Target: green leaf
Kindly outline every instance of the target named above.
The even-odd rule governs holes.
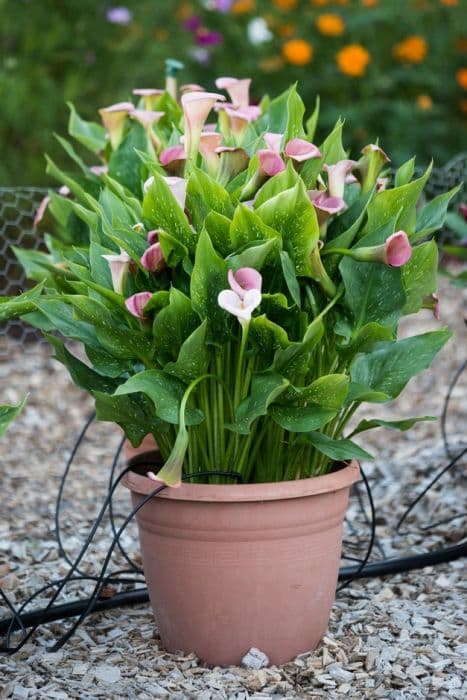
[[[154,181],[143,198],[143,217],[148,220],[153,228],[161,228],[168,232],[191,252],[195,249],[197,236],[188,223],[187,217],[170,190],[163,177],[156,173],[153,173]]]
[[[259,207],[256,212],[266,224],[276,230],[282,235],[283,247],[289,254],[295,266],[297,276],[304,275],[312,277],[313,273],[310,264],[310,255],[317,243],[319,236],[319,227],[315,210],[306,192],[302,181],[298,181],[295,186],[271,198]]]
[[[70,191],[74,194],[78,201],[84,204],[88,204],[88,199],[89,195],[86,191],[76,180],[69,176],[63,171],[46,155],[45,157],[47,162],[46,173],[63,184],[69,187]]]
[[[267,414],[269,405],[282,393],[289,383],[287,379],[273,372],[269,371],[253,375],[249,396],[240,403],[236,412],[235,423],[226,424],[227,428],[235,432],[242,434],[249,434],[251,425],[256,418]]]
[[[112,154],[109,160],[109,175],[133,193],[139,197],[142,192],[142,184],[144,167],[136,151],[147,149],[148,138],[144,128],[139,124],[135,122],[130,129],[118,147]]]
[[[274,360],[273,368],[278,372],[284,375],[288,378],[293,379],[295,375],[308,372],[310,354],[323,337],[324,331],[324,325],[321,319],[317,318],[308,326],[301,343],[294,343],[282,350],[277,350]]]
[[[281,397],[280,403],[291,402],[310,403],[318,405],[328,409],[339,410],[343,405],[348,393],[349,383],[349,377],[342,374],[331,374],[320,377],[309,385],[305,387],[299,387],[291,386],[287,390]]]
[[[180,404],[184,394],[185,388],[184,384],[175,377],[158,370],[146,370],[131,377],[117,388],[114,396],[119,396],[137,393],[142,393],[149,397],[155,406],[157,417],[166,422],[177,425],[179,421]],[[187,425],[198,425],[204,418],[203,413],[198,409],[186,409],[185,414]]]
[[[47,280],[50,285],[54,277],[63,276],[66,272],[61,268],[55,267],[54,260],[51,255],[40,251],[29,249],[22,249],[12,245],[11,247],[15,255],[25,272],[27,279],[38,281]]]
[[[333,164],[338,162],[343,159],[347,158],[347,154],[342,145],[342,135],[344,122],[339,118],[334,128],[324,141],[319,147],[322,157],[310,159],[304,163],[301,169],[300,174],[307,188],[311,188],[315,185],[318,174],[321,172],[323,164]]]
[[[417,202],[430,175],[432,168],[431,164],[422,176],[408,184],[392,189],[385,190],[376,194],[369,205],[367,211],[368,220],[365,226],[361,233],[362,236],[382,227],[392,221],[397,219],[397,227],[407,232],[408,235],[413,234],[415,227],[415,209]]]
[[[191,285],[190,289],[193,308],[199,315],[202,320],[207,319],[208,326],[207,335],[207,342],[222,343],[228,336],[229,315],[218,304],[217,299],[220,291],[227,288],[227,262],[220,257],[215,251],[208,233],[203,229],[200,235],[196,249],[195,261],[191,278]]]
[[[289,292],[294,302],[299,310],[301,307],[300,287],[296,275],[294,266],[288,253],[282,250],[280,253],[280,257],[283,274]]]
[[[70,158],[75,163],[85,176],[90,176],[90,169],[86,165],[83,160],[79,157],[72,145],[65,139],[56,134],[54,134],[56,139]]]
[[[235,210],[232,221],[230,225],[230,238],[235,249],[237,249],[249,243],[271,239],[280,239],[280,234],[265,223],[259,215],[243,204],[239,204]]]
[[[282,327],[270,320],[264,315],[252,318],[249,327],[249,340],[258,351],[258,355],[263,366],[268,366],[273,360],[275,351],[281,348],[286,348],[290,343],[286,332]]]
[[[379,391],[375,391],[366,385],[350,381],[349,390],[346,402],[346,405],[349,405],[356,401],[361,402],[381,403],[390,400],[391,398],[387,393]]]
[[[206,338],[207,322],[203,321],[182,344],[178,356],[177,361],[173,363],[169,363],[164,367],[164,371],[175,376],[188,383],[207,372],[209,357],[209,353],[206,344]]]
[[[404,315],[418,312],[422,305],[423,299],[437,290],[438,248],[433,240],[413,248],[411,257],[407,263],[402,267],[402,281],[406,297],[406,301],[403,311]]]
[[[373,456],[348,439],[335,440],[319,432],[309,432],[304,435],[305,439],[312,444],[317,450],[333,460],[339,461],[353,459],[372,460]]]
[[[165,261],[169,267],[174,268],[181,261],[188,256],[188,250],[180,241],[170,234],[159,228],[158,238]]]
[[[219,252],[221,256],[226,257],[232,252],[232,242],[230,237],[231,221],[230,219],[216,212],[210,212],[205,219],[204,226],[214,246],[215,250]]]
[[[93,395],[95,400],[96,410],[96,416],[98,420],[107,421],[118,424],[123,430],[126,436],[134,446],[138,446],[146,435],[162,429],[163,425],[151,411],[151,405],[147,398],[142,393],[129,396],[125,395],[110,395],[106,393],[94,390]]]
[[[191,300],[180,291],[174,287],[170,288],[169,304],[156,314],[153,324],[153,340],[158,356],[163,363],[177,359],[181,347],[184,342],[191,334],[199,324],[199,318],[192,306]]]
[[[268,179],[261,187],[255,196],[253,206],[256,209],[268,200],[286,190],[295,186],[299,180],[299,175],[293,166],[292,161],[289,160],[287,164],[286,169]]]
[[[196,168],[191,174],[188,181],[187,190],[186,207],[190,214],[194,227],[199,231],[203,226],[206,218],[211,211],[215,212],[229,218],[233,216],[234,208],[228,193],[217,181],[204,172]]]
[[[79,115],[71,102],[67,102],[70,112],[68,124],[68,131],[70,135],[91,151],[97,154],[104,150],[107,143],[107,134],[105,128],[99,124],[83,120]]]
[[[403,431],[410,429],[415,423],[423,421],[433,421],[437,420],[436,417],[430,416],[424,416],[420,417],[416,417],[395,421],[387,421],[379,419],[361,420],[357,426],[350,435],[350,437],[360,433],[377,427],[381,427]]]
[[[414,173],[415,167],[415,156],[400,166],[397,171],[395,177],[395,187],[399,187],[408,184],[412,178]]]
[[[322,427],[335,417],[336,411],[331,409],[316,405],[311,404],[305,407],[282,406],[276,405],[271,407],[270,412],[272,419],[283,428],[292,432],[305,433]]]
[[[375,322],[370,322],[359,329],[349,344],[339,348],[339,353],[347,358],[354,356],[358,353],[367,353],[373,350],[376,343],[383,341],[389,341],[394,339],[392,331],[390,329]]]
[[[433,233],[442,227],[444,223],[448,206],[452,198],[458,193],[462,186],[462,183],[447,192],[439,195],[427,203],[417,217],[416,233],[409,237],[412,244]]]
[[[0,405],[0,439],[4,436],[8,427],[13,420],[17,417],[23,408],[28,397],[24,397],[17,405]]]
[[[293,85],[289,92],[287,102],[287,124],[283,142],[286,143],[291,139],[296,138],[303,138],[305,134],[303,127],[303,119],[305,112],[305,106],[301,98],[297,92],[296,85]]]
[[[358,354],[353,361],[350,368],[350,374],[352,382],[369,387],[374,391],[386,393],[390,398],[396,398],[411,378],[423,370],[427,369],[436,355],[450,338],[452,333],[446,330],[439,330],[411,337],[398,341],[380,342],[371,353]]]
[[[377,262],[363,262],[354,260],[349,257],[344,257],[339,265],[345,288],[345,303],[351,311],[354,319],[354,334],[367,323],[375,322],[384,326],[392,326],[399,319],[406,300],[402,279],[401,269],[393,268]],[[359,246],[377,245],[385,240],[394,231],[394,222],[390,222],[386,226],[368,235],[359,241]]]
[[[145,363],[150,361],[152,350],[150,342],[147,336],[135,328],[131,330],[127,327],[119,326],[117,313],[113,314],[101,302],[83,295],[67,295],[62,298],[74,307],[78,318],[95,327],[97,339],[104,349],[119,358],[138,359]]]
[[[248,244],[241,250],[234,254],[230,255],[227,259],[230,268],[236,270],[243,267],[250,267],[260,271],[263,267],[272,257],[278,246],[279,239],[274,238],[264,241],[259,241]]]
[[[315,100],[315,104],[313,112],[306,122],[306,130],[307,138],[312,142],[315,134],[319,118],[320,104],[320,99],[319,94]]]
[[[0,322],[12,318],[17,318],[36,310],[37,301],[43,290],[44,282],[42,281],[32,289],[16,297],[0,297]]]
[[[67,368],[74,383],[79,387],[89,392],[98,391],[106,393],[114,393],[120,382],[112,377],[105,376],[95,371],[72,354],[61,340],[49,334],[44,335],[55,350],[54,358],[60,362]]]

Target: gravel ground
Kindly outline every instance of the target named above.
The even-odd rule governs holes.
[[[338,594],[327,634],[317,650],[283,666],[256,670],[245,668],[206,668],[193,656],[174,656],[164,652],[148,605],[122,608],[91,616],[60,651],[48,654],[47,649],[69,623],[56,622],[44,627],[14,656],[0,656],[0,698],[197,698],[204,700],[227,698],[338,698],[346,695],[357,698],[463,698],[467,696],[464,598],[463,561],[455,562],[389,577],[358,580]],[[0,445],[2,499],[0,505],[0,585],[15,605],[45,584],[66,574],[69,568],[57,552],[53,520],[56,494],[66,458],[85,419],[92,407],[89,398],[72,386],[64,369],[50,358],[45,348],[29,348],[26,353],[12,344],[8,359],[0,364],[0,403],[14,402],[26,392],[31,392],[27,407]],[[372,558],[405,555],[459,543],[465,535],[465,486],[462,464],[445,476],[409,516],[398,534],[394,533],[396,521],[427,482],[447,462],[437,423],[422,423],[407,433],[375,431],[359,443],[378,454],[375,463],[363,465],[372,484],[377,514],[378,543]],[[109,424],[93,425],[79,453],[65,489],[61,519],[65,551],[75,556],[105,495],[110,465],[120,438],[119,431]],[[433,370],[418,377],[396,403],[399,415],[441,414],[446,386],[466,356],[465,293],[440,280],[443,323],[456,332],[453,340],[436,361]],[[466,378],[465,373],[451,399],[448,426],[453,453],[465,446]],[[81,566],[85,573],[96,572],[109,544],[110,530],[106,523]],[[404,333],[410,334],[434,327],[434,321],[427,312],[404,322]],[[367,541],[368,535],[356,497],[352,498],[349,516],[351,526]],[[121,540],[135,562],[139,563],[135,529],[132,524]],[[117,521],[128,511],[128,494],[118,494],[115,502]],[[62,603],[91,590],[81,582],[67,589]],[[394,415],[394,405],[370,410],[381,417]],[[346,555],[357,539],[351,529],[346,532]],[[122,556],[114,557],[112,571],[126,567]],[[46,604],[46,594],[37,597],[35,605]],[[0,618],[9,615],[6,605],[0,609]],[[425,531],[426,524],[448,520]]]

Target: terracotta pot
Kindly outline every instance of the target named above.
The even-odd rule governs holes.
[[[154,437],[150,434],[147,434],[144,438],[140,446],[135,448],[131,444],[128,440],[125,440],[122,451],[123,455],[127,462],[134,459],[134,458],[147,453],[151,453],[157,450],[158,448],[157,444]]]
[[[347,505],[350,485],[359,479],[359,465],[354,461],[341,469],[324,476],[286,482],[239,485],[205,485],[183,484],[179,489],[166,489],[147,503],[137,515],[144,570],[150,597],[163,644],[168,651],[194,652],[206,663],[218,665],[237,665],[252,646],[266,653],[272,664],[285,663],[299,654],[315,648],[326,630],[334,598],[341,552],[343,521]],[[128,472],[123,483],[131,490],[134,507],[154,488],[154,482],[134,472]]]

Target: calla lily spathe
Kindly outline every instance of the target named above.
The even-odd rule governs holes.
[[[147,318],[143,312],[144,308],[152,296],[152,293],[148,291],[145,291],[134,294],[125,300],[125,305],[128,311],[134,316],[141,320],[147,320]]]
[[[261,293],[256,289],[248,290],[242,297],[231,289],[221,291],[218,296],[218,303],[220,307],[238,318],[242,325],[250,323],[252,312],[261,304]]]
[[[128,115],[134,111],[135,108],[132,102],[120,102],[105,108],[101,108],[99,112],[104,126],[108,132],[111,145],[114,151],[120,145],[122,138],[126,119]]]
[[[186,93],[181,97],[181,101],[184,115],[185,125],[185,146],[187,158],[195,160],[198,151],[201,134],[205,123],[209,113],[216,103],[225,100],[224,96],[219,94],[206,92],[195,91]]]
[[[132,260],[130,256],[124,250],[120,249],[120,254],[105,254],[101,256],[108,262],[111,275],[113,288],[116,293],[123,294],[125,283]]]
[[[245,267],[237,270],[238,271],[228,270],[228,279],[231,289],[239,295],[243,299],[245,295],[250,289],[255,289],[260,292],[262,288],[262,276],[255,268]]]
[[[251,82],[251,79],[238,79],[230,77],[220,77],[215,82],[217,88],[219,89],[226,90],[234,107],[243,109],[249,106],[249,90]]]
[[[328,178],[328,190],[331,197],[335,197],[343,199],[346,179],[347,175],[357,166],[357,162],[350,159],[344,159],[334,164],[324,164],[323,169],[327,172]]]
[[[163,178],[176,200],[183,210],[185,207],[187,182],[184,178],[173,176],[167,176]],[[154,177],[150,176],[145,182],[143,186],[143,191],[145,195],[147,193],[154,182]]]

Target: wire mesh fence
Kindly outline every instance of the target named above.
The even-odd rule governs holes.
[[[34,229],[34,218],[41,201],[47,193],[47,189],[32,187],[0,188],[0,296],[14,296],[25,290],[29,286],[22,268],[14,254],[14,246],[39,250],[43,242]],[[0,328],[0,358],[8,355],[14,345],[21,344],[23,351],[35,351],[37,342],[41,337],[37,330],[19,320],[14,319],[2,324]]]
[[[14,296],[29,286],[22,268],[16,259],[14,252],[15,246],[38,250],[43,244],[43,239],[34,228],[34,217],[41,202],[48,192],[46,188],[30,187],[13,188],[1,187],[0,195],[0,295]],[[467,152],[456,155],[443,167],[434,169],[425,189],[425,196],[430,199],[445,192],[460,183],[467,184]],[[7,356],[14,346],[20,345],[24,352],[34,352],[41,337],[38,331],[19,320],[12,320],[0,325],[0,358]],[[456,207],[464,196],[462,189],[452,202],[450,207]],[[443,241],[447,234],[446,230],[439,235],[439,240]],[[417,175],[424,169],[418,168]]]

